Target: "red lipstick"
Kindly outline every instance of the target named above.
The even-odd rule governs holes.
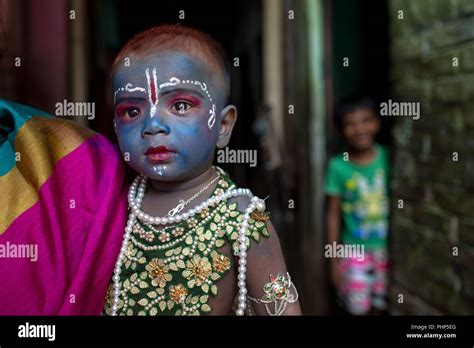
[[[167,146],[161,145],[160,146],[154,147],[149,147],[145,153],[145,154],[149,160],[155,163],[164,163],[170,161],[175,153],[175,151],[166,147]]]

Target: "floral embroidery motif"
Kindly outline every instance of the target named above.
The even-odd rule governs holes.
[[[158,238],[162,243],[164,243],[170,241],[170,237],[169,233],[165,232],[161,232]]]
[[[264,222],[268,221],[270,217],[269,218],[269,213],[265,212],[264,212],[255,211],[250,214],[250,218],[257,222]]]
[[[223,273],[230,269],[231,265],[231,263],[230,259],[226,256],[222,254],[220,254],[215,251],[211,254],[211,256],[213,260],[213,267],[217,272],[222,273]]]
[[[200,216],[203,218],[207,218],[205,217],[209,216],[209,210],[210,209],[206,208],[204,209],[200,212]]]
[[[146,269],[149,273],[149,275],[152,279],[152,285],[157,286],[161,288],[165,287],[167,282],[169,282],[172,278],[171,274],[169,274],[169,266],[164,264],[163,260],[159,259],[153,259],[146,267]]]
[[[188,293],[187,289],[181,284],[177,284],[179,285],[172,285],[170,288],[170,299],[174,302],[178,304],[182,303],[185,299],[188,294]]]
[[[196,219],[195,218],[191,218],[187,220],[188,227],[191,228],[195,227],[197,224],[198,223]]]
[[[174,237],[178,237],[182,235],[184,232],[184,228],[182,227],[175,227],[177,228],[173,229],[172,234]]]
[[[195,285],[200,286],[207,281],[212,271],[212,267],[207,257],[202,258],[198,255],[194,255],[192,259],[186,262],[186,270],[182,272],[183,277],[189,280],[187,284],[189,288],[193,288]]]
[[[158,228],[138,219],[132,229],[133,233],[127,246],[120,276],[121,284],[117,315],[199,315],[213,311],[208,302],[211,296],[218,296],[217,282],[232,268],[232,259],[218,250],[227,243],[231,243],[234,255],[238,254],[238,233],[242,221],[243,213],[237,209],[238,204],[227,201],[212,205],[185,221],[172,225]],[[262,236],[269,237],[266,225],[268,214],[252,215],[247,233],[247,244],[250,245],[250,239],[259,242]],[[235,186],[224,171],[219,169],[221,176],[213,193],[215,196]],[[111,299],[113,288],[109,287],[106,298],[104,310],[105,314],[110,314]]]

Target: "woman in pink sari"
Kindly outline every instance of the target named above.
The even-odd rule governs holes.
[[[58,119],[34,109],[0,99],[0,315],[100,315],[107,286],[113,272],[114,263],[119,252],[125,222],[126,198],[123,184],[124,174],[120,153],[106,138],[73,122]]]

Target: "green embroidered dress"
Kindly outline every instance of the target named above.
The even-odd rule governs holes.
[[[230,242],[235,256],[238,252],[238,233],[243,216],[236,202],[222,201],[196,214],[185,221],[159,229],[137,218],[124,258],[120,275],[120,294],[117,315],[197,315],[209,313],[213,310],[208,304],[210,296],[216,296],[218,292],[218,282],[231,268],[234,261],[217,249]],[[250,238],[259,243],[261,236],[269,237],[266,225],[268,213],[252,213],[247,232],[247,245]],[[230,189],[235,188],[234,184],[222,169],[217,168],[221,176],[211,196],[217,196]],[[111,281],[107,293],[104,313],[110,316],[113,299],[113,285]]]

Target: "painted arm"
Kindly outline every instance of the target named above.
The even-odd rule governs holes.
[[[276,276],[281,273],[288,280],[287,270],[280,244],[278,236],[272,224],[268,220],[267,225],[270,237],[262,239],[259,243],[251,242],[252,244],[248,251],[247,284],[249,296],[255,299],[261,299],[265,294],[263,290],[264,285],[270,282],[270,275]],[[282,315],[301,315],[301,311],[299,301],[295,301],[292,303],[287,303]],[[269,315],[265,305],[261,303],[251,302],[257,315]],[[270,303],[266,306],[274,313],[274,304]],[[296,297],[295,289],[291,286],[290,293]]]

